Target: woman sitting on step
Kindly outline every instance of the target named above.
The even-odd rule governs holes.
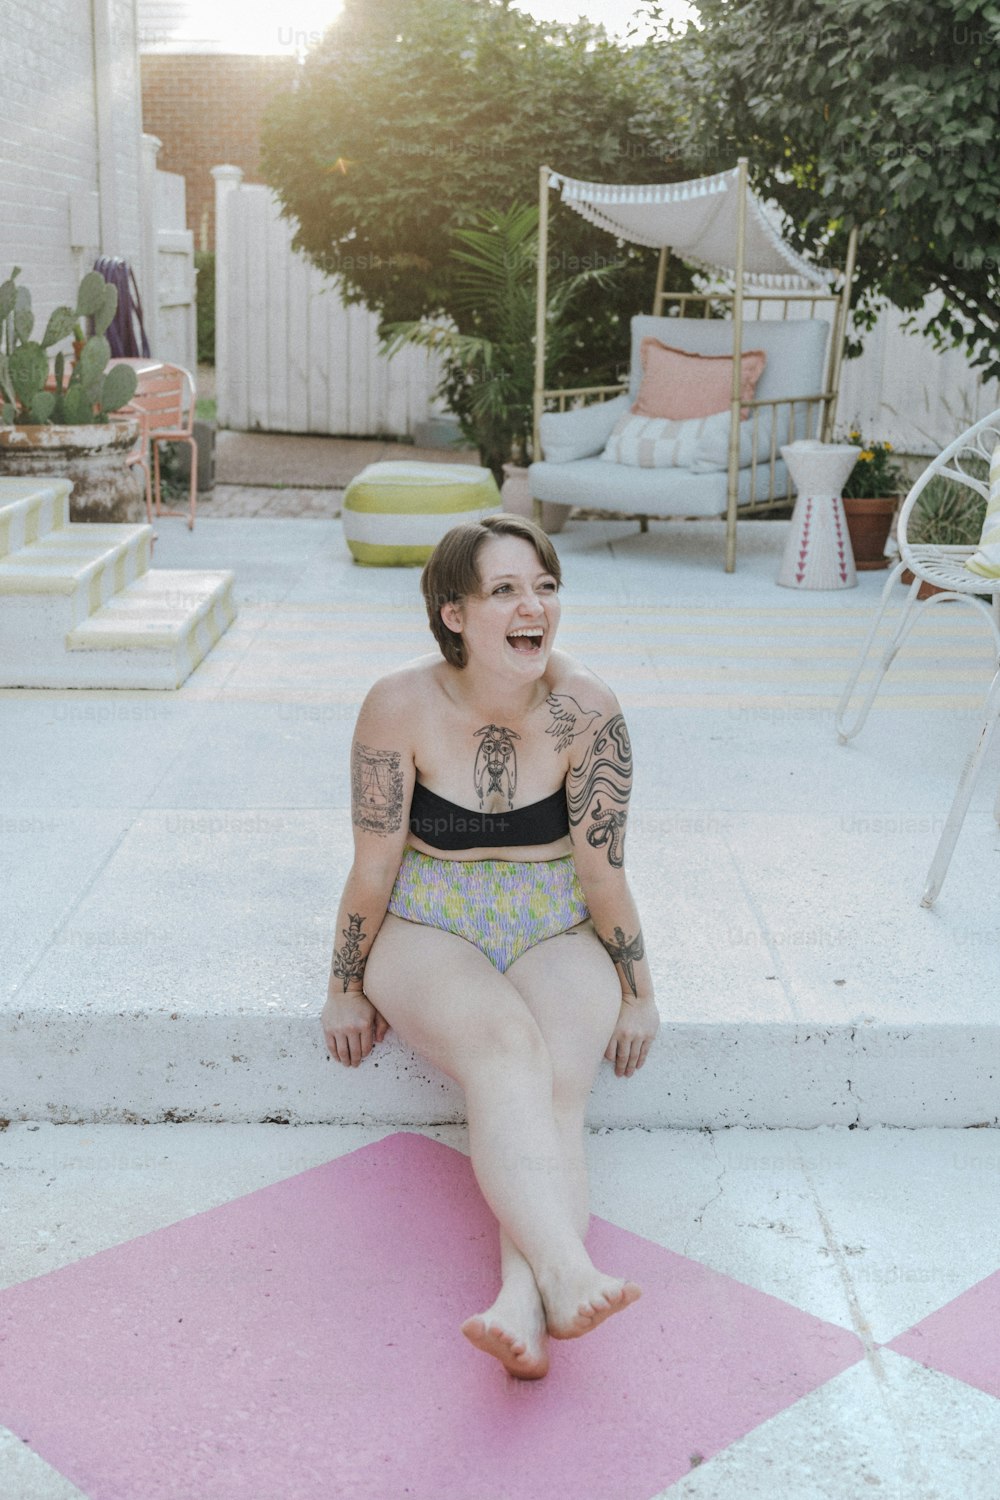
[[[547,1337],[572,1338],[588,1332],[641,1295],[636,1284],[596,1269],[583,1245],[589,1219],[583,1124],[586,1104],[602,1055],[626,1078],[642,1066],[659,1024],[638,918],[622,864],[632,769],[629,736],[615,695],[588,669],[553,647],[560,616],[558,558],[546,534],[525,519],[496,514],[452,529],[437,546],[421,577],[422,590],[441,657],[424,655],[375,683],[356,722],[351,765],[355,858],[341,902],[323,1028],[333,1058],[357,1067],[392,1026],[405,1043],[461,1084],[466,1100],[472,1166],[500,1228],[502,1286],[493,1306],[462,1324],[464,1335],[521,1379],[541,1378],[548,1369]]]

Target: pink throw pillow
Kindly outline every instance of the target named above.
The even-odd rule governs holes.
[[[689,353],[664,344],[652,337],[644,337],[640,344],[640,358],[643,374],[641,386],[632,411],[639,415],[676,420],[705,417],[729,409],[732,396],[732,355],[710,356]],[[742,352],[740,400],[748,401],[753,399],[756,386],[765,367],[766,355],[762,349]],[[741,418],[745,420],[749,413],[747,408],[741,408]]]

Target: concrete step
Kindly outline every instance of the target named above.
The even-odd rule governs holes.
[[[44,596],[45,601],[56,605],[55,613],[65,615],[67,630],[86,618],[149,569],[152,529],[149,525],[69,523],[0,558],[0,596]]]
[[[54,478],[40,481],[32,477],[0,477],[0,559],[5,557],[69,522],[69,496],[72,488],[70,480]]]
[[[404,1125],[423,1126],[465,1120],[464,1098],[456,1084],[404,1045],[393,1031],[356,1070],[329,1060],[320,1033],[321,984],[269,1015],[183,1011],[112,1012],[91,987],[83,986],[78,1007],[0,1012],[0,1111],[6,1118],[80,1122],[202,1121]],[[675,1022],[667,1015],[645,1067],[631,1079],[619,1078],[602,1062],[586,1114],[591,1128],[814,1128],[827,1125],[972,1128],[998,1125],[996,1080],[1000,1067],[1000,1027],[936,1026],[930,1019],[910,1025],[728,1022]]]
[[[69,633],[65,642],[69,653],[78,653],[71,665],[77,676],[85,671],[88,687],[178,687],[202,660],[237,615],[232,593],[234,574],[228,571],[163,570],[145,573]]]

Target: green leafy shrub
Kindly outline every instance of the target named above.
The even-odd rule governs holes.
[[[500,479],[504,462],[528,463],[533,422],[534,348],[539,209],[534,204],[514,204],[508,210],[483,210],[468,227],[454,231],[451,259],[453,321],[450,325],[428,319],[389,325],[384,329],[390,355],[407,343],[434,350],[442,359],[444,372],[438,392],[460,419],[463,435],[478,446],[482,460]],[[546,345],[549,368],[557,367],[580,335],[579,320],[569,317],[570,306],[586,287],[601,287],[615,278],[614,268],[598,267],[569,276],[552,274],[549,280]]]
[[[199,364],[215,365],[215,307],[216,257],[214,251],[196,251],[195,256],[195,266],[197,274],[196,311],[197,359]]]
[[[916,545],[967,546],[977,544],[980,538],[986,510],[986,499],[970,487],[939,474],[933,477],[917,498],[907,524],[907,536],[910,543]],[[972,477],[985,478],[986,464],[977,465],[972,462],[966,466]]]

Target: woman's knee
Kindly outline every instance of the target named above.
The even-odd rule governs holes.
[[[498,1007],[484,1017],[478,1030],[476,1056],[470,1060],[470,1067],[497,1068],[527,1068],[545,1073],[551,1080],[552,1064],[548,1049],[540,1027],[520,997],[512,997],[510,1004]]]

